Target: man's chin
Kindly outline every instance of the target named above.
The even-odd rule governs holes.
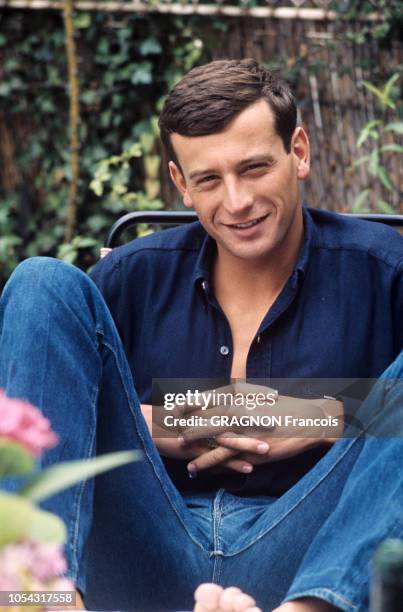
[[[253,245],[242,245],[242,247],[230,245],[222,246],[221,250],[219,247],[219,256],[230,258],[236,260],[259,264],[269,261],[274,253],[274,249],[270,244],[260,248]]]

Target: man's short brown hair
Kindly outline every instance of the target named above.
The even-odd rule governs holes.
[[[171,143],[170,134],[175,133],[185,136],[202,136],[221,132],[241,112],[259,99],[265,99],[273,112],[276,132],[281,138],[286,152],[290,153],[291,139],[296,126],[297,114],[295,99],[288,85],[252,59],[242,60],[219,60],[194,68],[176,85],[167,98],[159,120],[162,140],[169,158],[179,165],[176,155]]]

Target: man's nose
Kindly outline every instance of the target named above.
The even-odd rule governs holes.
[[[223,204],[226,211],[233,216],[240,218],[246,215],[253,203],[253,198],[250,190],[244,185],[242,185],[240,180],[228,179],[224,184]]]

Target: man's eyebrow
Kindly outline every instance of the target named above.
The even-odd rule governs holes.
[[[236,166],[240,168],[255,163],[265,163],[272,164],[276,161],[272,156],[268,154],[258,155],[247,158],[240,161]],[[217,173],[217,170],[213,169],[197,170],[194,171],[189,174],[189,179],[194,180],[206,176]]]
[[[275,158],[269,154],[264,154],[260,155],[256,155],[246,159],[242,160],[238,165],[240,167],[256,163],[267,163],[271,164],[275,162]]]

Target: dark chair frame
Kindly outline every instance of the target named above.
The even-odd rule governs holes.
[[[193,222],[197,220],[197,216],[195,212],[191,211],[138,211],[125,214],[116,221],[111,228],[106,238],[105,245],[105,249],[111,249],[117,246],[119,238],[124,231],[130,227],[140,224],[160,224],[164,225],[169,224],[178,225]],[[403,215],[393,215],[373,213],[364,214],[342,213],[349,216],[365,220],[383,223],[398,228],[403,228]]]

